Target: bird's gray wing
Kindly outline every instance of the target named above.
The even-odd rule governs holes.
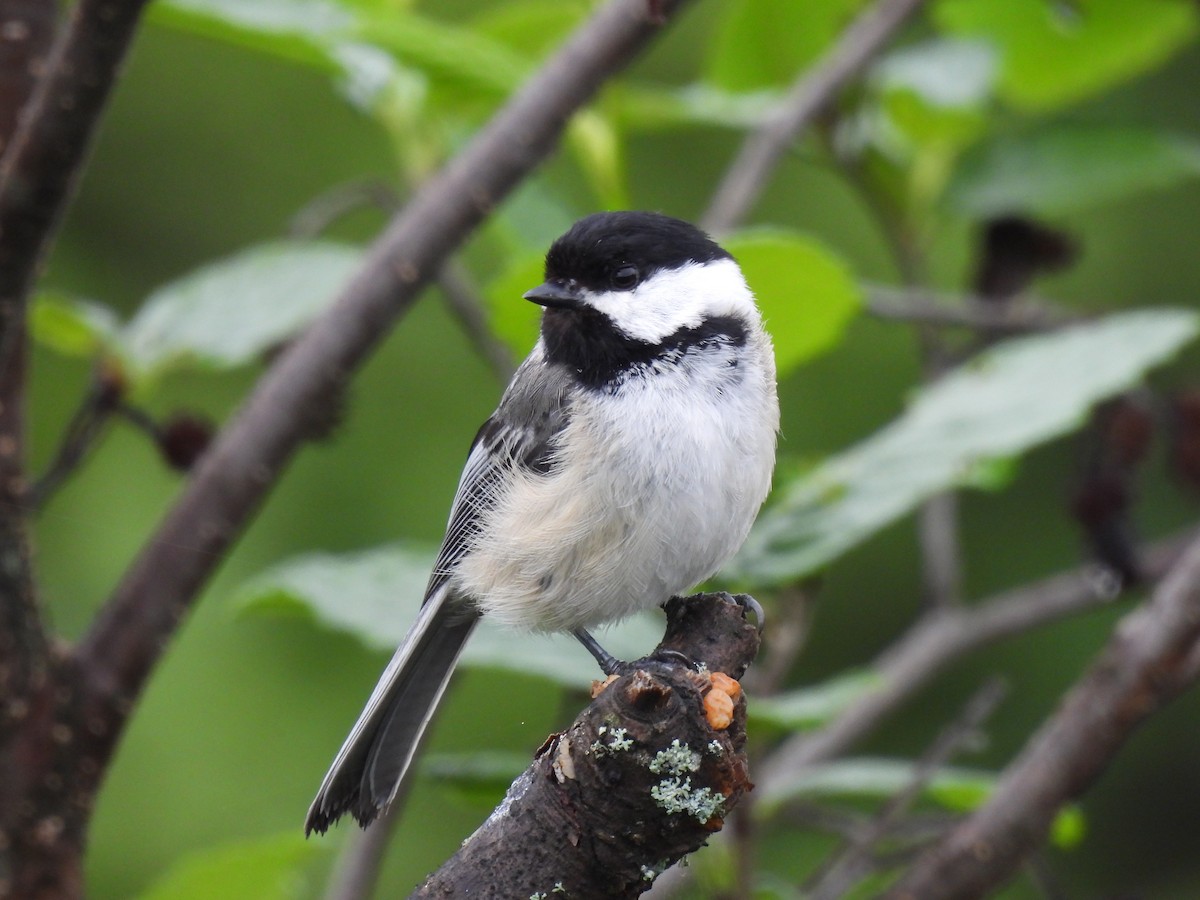
[[[499,500],[507,472],[515,468],[547,475],[556,467],[557,438],[569,421],[574,389],[558,368],[547,365],[536,348],[517,372],[494,414],[482,425],[475,437],[452,504],[446,532],[426,592],[426,599],[435,595],[451,576],[457,564],[470,549],[479,533],[483,516]]]

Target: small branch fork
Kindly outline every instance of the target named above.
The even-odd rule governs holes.
[[[901,881],[886,895],[891,900],[941,900],[980,897],[1009,880],[1016,868],[1045,840],[1054,817],[1064,805],[1082,794],[1101,775],[1139,723],[1197,679],[1196,649],[1200,639],[1200,539],[1194,539],[1156,588],[1149,600],[1122,619],[1100,656],[1003,774],[990,800],[918,859]]]
[[[744,143],[715,192],[702,221],[704,230],[719,234],[735,228],[749,213],[787,149],[850,80],[874,57],[904,22],[922,6],[925,0],[875,0],[842,34],[825,56],[797,80],[774,114]]]

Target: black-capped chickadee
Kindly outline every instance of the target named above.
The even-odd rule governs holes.
[[[773,351],[751,292],[732,256],[689,223],[649,212],[614,212],[584,217],[550,247],[545,264],[545,282],[523,296],[543,307],[540,338],[509,384],[495,413],[477,433],[453,502],[448,527],[417,619],[386,669],[328,772],[308,813],[305,832],[322,831],[348,811],[365,827],[393,801],[470,632],[483,614],[522,630],[574,633],[609,673],[617,664],[586,630],[662,603],[713,575],[741,545],[770,487],[779,417]]]

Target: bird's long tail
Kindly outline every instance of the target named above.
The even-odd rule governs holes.
[[[305,825],[306,834],[316,831],[322,833],[347,811],[364,827],[385,810],[397,794],[423,734],[445,690],[458,657],[478,618],[478,614],[452,601],[445,587],[427,600],[406,637],[385,670],[359,718],[333,762],[309,810]]]

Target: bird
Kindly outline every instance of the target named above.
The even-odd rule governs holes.
[[[322,833],[348,812],[364,828],[389,807],[398,793],[466,641],[482,616],[523,632],[571,632],[610,675],[622,667],[593,637],[591,630],[661,604],[710,578],[739,549],[771,487],[779,419],[773,346],[752,292],[733,256],[689,222],[654,212],[618,211],[586,215],[552,243],[545,257],[544,282],[523,295],[542,308],[539,337],[471,445],[420,611],[330,767],[308,812],[304,831]]]

